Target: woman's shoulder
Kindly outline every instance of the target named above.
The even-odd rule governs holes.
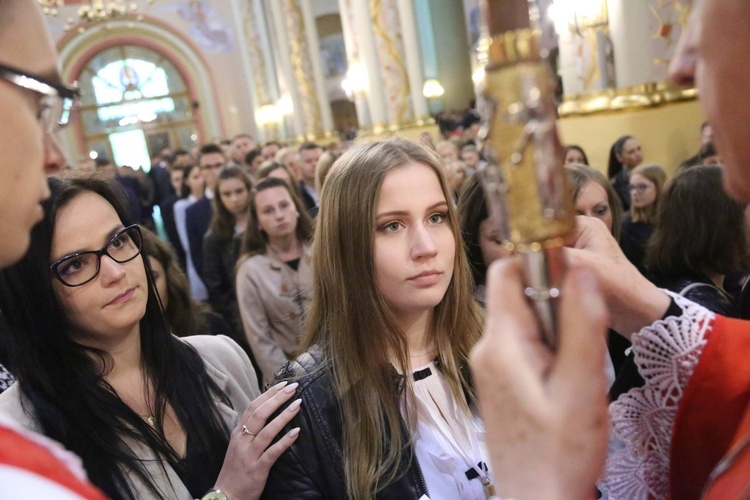
[[[219,384],[229,378],[240,384],[245,389],[256,395],[258,391],[258,384],[256,375],[248,356],[236,342],[228,337],[221,335],[197,335],[178,339],[194,348],[206,365],[208,374]]]
[[[229,337],[221,335],[196,335],[180,338],[179,340],[188,344],[193,347],[204,360],[220,363],[242,361],[242,357],[244,353],[239,345]]]

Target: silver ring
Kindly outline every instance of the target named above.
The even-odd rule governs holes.
[[[558,298],[561,296],[561,291],[557,288],[553,287],[549,289],[543,290],[538,290],[532,287],[526,287],[524,290],[524,294],[530,299],[534,301],[545,301]]]
[[[249,435],[254,437],[257,435],[250,431],[246,425],[243,425],[242,428],[241,433],[244,435]]]

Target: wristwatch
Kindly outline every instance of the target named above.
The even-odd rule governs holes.
[[[212,489],[205,494],[200,500],[229,500],[226,494],[220,490],[216,489]]]

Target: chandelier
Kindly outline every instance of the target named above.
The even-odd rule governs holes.
[[[132,1],[120,0],[83,0],[79,4],[75,17],[69,17],[66,22],[65,27],[66,31],[80,22],[87,24],[113,20],[131,14],[135,14],[138,10],[138,4]],[[36,0],[42,7],[45,14],[49,16],[56,17],[60,13],[60,9],[66,6],[65,0]],[[134,20],[139,21],[143,20],[143,15],[136,15]],[[149,6],[156,0],[147,0]],[[80,30],[86,29],[81,26]]]

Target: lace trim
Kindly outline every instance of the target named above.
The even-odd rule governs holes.
[[[640,373],[645,381],[645,386],[632,389],[610,405],[613,440],[620,440],[624,446],[609,456],[603,476],[598,485],[606,499],[630,499],[666,498],[668,493],[669,457],[672,431],[678,406],[686,386],[696,367],[715,318],[714,313],[674,293],[664,290],[684,312],[680,317],[670,316],[647,327],[632,336],[634,359]]]

